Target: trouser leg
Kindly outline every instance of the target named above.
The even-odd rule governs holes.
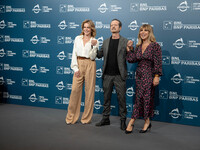
[[[85,76],[85,104],[84,111],[82,115],[81,122],[84,123],[89,123],[91,121],[93,113],[94,105],[95,88],[96,76],[96,63],[95,61],[87,60],[87,62],[88,62],[86,71]]]
[[[115,76],[114,80],[114,84],[116,89],[119,105],[119,114],[121,118],[121,120],[126,120],[127,111],[126,106],[126,81],[122,80],[121,76],[120,75],[116,75],[118,76]]]
[[[104,101],[103,108],[104,106],[103,111],[103,119],[107,119],[109,118],[111,107],[110,109],[111,103],[111,98],[113,87],[113,80],[114,76],[104,75],[103,83],[104,97]]]

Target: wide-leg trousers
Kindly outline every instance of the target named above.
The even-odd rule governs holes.
[[[103,115],[103,119],[108,119],[110,114],[111,108],[111,99],[113,87],[114,85],[117,93],[117,94],[119,106],[119,110],[120,120],[126,120],[127,111],[126,106],[126,81],[123,80],[120,75],[111,76],[109,75],[104,75],[103,81],[104,99],[104,103]]]
[[[66,116],[66,123],[68,124],[72,124],[76,123],[79,118],[80,114],[81,100],[82,96],[82,92],[84,81],[85,83],[85,102],[84,111],[81,118],[81,123],[85,124],[90,122],[93,114],[94,102],[95,89],[96,75],[96,62],[89,59],[78,59],[78,64],[80,73],[80,77],[76,78],[74,74],[73,78],[72,89],[69,102],[68,108],[68,112]]]

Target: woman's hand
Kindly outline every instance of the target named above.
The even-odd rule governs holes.
[[[95,46],[97,44],[97,40],[91,40],[91,46]]]
[[[80,71],[76,71],[78,72],[75,72],[74,76],[75,74],[75,77],[79,78],[80,76]]]
[[[159,83],[159,77],[157,75],[155,78],[154,76],[153,82],[153,86],[157,86]]]

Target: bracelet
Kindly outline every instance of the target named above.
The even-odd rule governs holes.
[[[155,74],[155,77],[159,77],[159,75],[157,74]]]

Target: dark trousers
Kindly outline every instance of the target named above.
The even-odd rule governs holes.
[[[110,114],[111,108],[111,99],[113,87],[114,85],[117,93],[117,94],[119,106],[119,114],[121,118],[119,119],[124,120],[126,119],[127,112],[126,105],[126,81],[122,80],[121,76],[120,75],[112,76],[108,75],[104,75],[103,84],[104,96],[104,100],[103,119],[108,119]]]

